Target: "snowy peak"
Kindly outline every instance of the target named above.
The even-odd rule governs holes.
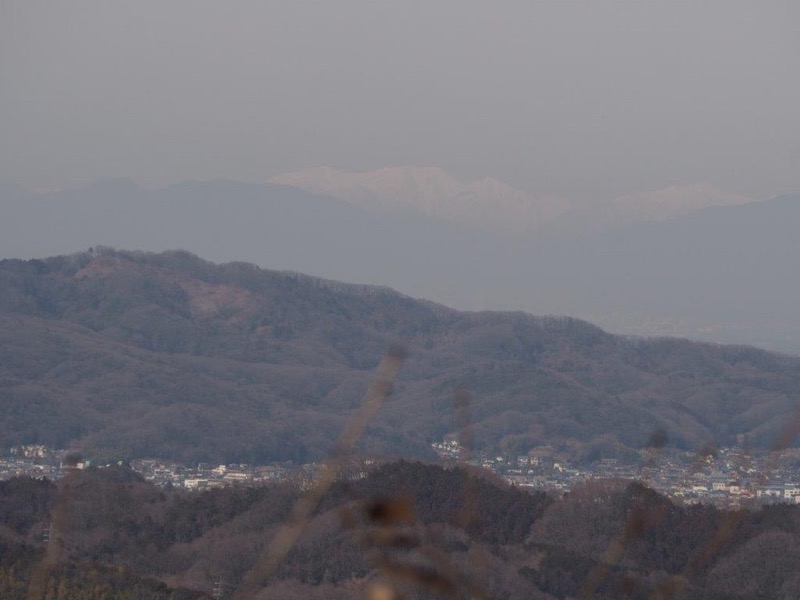
[[[429,217],[479,228],[490,228],[519,233],[534,231],[567,209],[566,203],[553,199],[535,199],[505,183],[489,178],[464,184],[445,171],[436,167],[406,167],[389,167],[367,172],[345,172],[327,167],[314,168],[271,178],[270,183],[292,186],[307,192],[333,196],[363,209],[400,214],[421,214]]]
[[[613,199],[580,205],[554,198],[536,198],[497,179],[487,178],[467,183],[461,182],[441,168],[404,166],[383,168],[366,172],[347,172],[327,167],[313,168],[274,177],[269,182],[294,187],[306,192],[334,197],[365,210],[396,214],[421,215],[482,230],[521,234],[539,231],[549,227],[555,230],[571,223],[591,229],[617,228],[643,222],[662,221],[714,206],[733,206],[751,202],[749,198],[716,188],[707,183],[675,185],[659,190],[633,193]]]

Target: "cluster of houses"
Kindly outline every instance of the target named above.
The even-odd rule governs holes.
[[[0,457],[0,481],[16,477],[26,476],[38,478],[58,479],[64,475],[65,470],[57,453],[42,445],[27,445],[10,448],[6,454]]]
[[[769,503],[785,503],[800,504],[800,450],[788,449],[781,452],[754,456],[737,447],[725,448],[702,454],[663,449],[658,451],[642,450],[637,461],[623,461],[613,458],[600,459],[588,465],[575,466],[550,447],[533,448],[528,454],[505,456],[477,453],[467,457],[457,440],[447,439],[431,446],[444,462],[462,461],[494,472],[515,486],[559,493],[567,492],[578,486],[594,481],[610,479],[640,481],[674,500],[686,503],[708,503],[723,507],[736,507]]]
[[[125,461],[99,462],[78,457],[65,450],[54,450],[41,445],[25,445],[11,448],[6,454],[0,457],[0,480],[25,476],[37,478],[59,479],[71,471],[94,468],[123,467],[132,469],[148,481],[165,489],[179,489],[198,491],[222,488],[235,485],[244,486],[258,486],[281,481],[292,481],[304,489],[310,488],[325,467],[322,463],[296,464],[290,462],[261,465],[200,463],[192,467],[175,461],[159,459],[136,459],[129,462]],[[337,465],[337,472],[340,478],[350,480],[363,479],[380,461],[359,459]]]
[[[273,464],[258,466],[242,464],[214,465],[200,462],[196,467],[190,467],[174,462],[154,459],[131,460],[131,468],[143,476],[145,480],[165,488],[182,488],[193,491],[213,489],[234,485],[262,485],[266,483],[285,479],[293,470],[290,465]]]
[[[593,481],[610,479],[640,481],[672,499],[686,503],[709,503],[724,507],[753,506],[766,503],[785,503],[800,504],[800,449],[788,449],[778,453],[752,455],[737,447],[725,448],[702,454],[663,449],[641,451],[638,461],[623,461],[613,458],[604,458],[587,465],[574,465],[550,446],[535,448],[526,454],[508,456],[466,452],[454,438],[431,445],[444,464],[467,463],[493,472],[515,486],[558,493],[563,493]],[[0,480],[20,476],[57,479],[74,469],[114,466],[128,466],[141,475],[144,479],[164,488],[200,491],[235,485],[258,486],[273,482],[290,480],[305,488],[309,488],[325,467],[317,463],[297,465],[290,462],[261,465],[233,464],[222,465],[202,463],[192,466],[159,459],[139,459],[126,463],[96,464],[41,445],[27,445],[11,448],[0,460]],[[379,462],[374,460],[358,460],[342,466],[340,476],[349,480],[362,478]]]

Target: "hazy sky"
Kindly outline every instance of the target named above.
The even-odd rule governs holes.
[[[322,165],[358,170],[405,164],[441,166],[462,178],[497,177],[530,192],[582,200],[703,180],[757,198],[800,189],[800,1],[507,1],[258,1],[142,0],[128,1],[0,0],[0,177],[35,189],[76,185],[100,178],[126,176],[146,185],[220,177],[260,182],[281,172]]]

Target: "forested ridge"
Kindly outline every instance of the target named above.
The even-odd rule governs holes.
[[[566,317],[535,317],[524,313],[460,312],[380,288],[327,281],[292,273],[263,270],[245,263],[214,265],[183,251],[152,254],[98,249],[40,260],[0,260],[0,446],[36,443],[82,451],[87,455],[126,458],[154,456],[186,461],[263,463],[273,460],[314,461],[326,456],[348,415],[359,405],[381,357],[392,344],[401,343],[410,355],[395,381],[392,396],[365,433],[358,450],[371,455],[430,456],[430,444],[458,430],[452,405],[456,389],[470,394],[471,431],[476,448],[521,454],[538,445],[551,445],[583,459],[623,456],[646,445],[654,429],[665,433],[669,444],[692,450],[710,444],[729,445],[744,437],[751,448],[772,448],[800,402],[800,359],[746,347],[703,344],[676,339],[639,339],[611,335],[590,324]]]
[[[281,565],[253,593],[252,598],[357,598],[369,585],[381,580],[409,598],[461,598],[469,591],[491,598],[698,599],[794,599],[800,589],[800,507],[783,505],[729,512],[706,506],[678,506],[637,482],[599,481],[558,498],[508,487],[477,472],[401,461],[382,465],[363,478],[334,485]],[[123,468],[76,471],[57,483],[23,478],[0,483],[0,597],[10,600],[26,598],[34,585],[50,600],[111,598],[191,600],[209,597],[220,581],[232,595],[264,556],[275,533],[287,520],[302,491],[289,482],[261,488],[232,488],[196,493],[159,490]]]

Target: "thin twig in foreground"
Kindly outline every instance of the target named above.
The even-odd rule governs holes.
[[[394,380],[406,357],[406,351],[400,347],[393,347],[386,353],[377,370],[376,379],[370,387],[359,410],[347,424],[336,443],[332,454],[324,463],[321,472],[310,490],[296,502],[289,518],[272,540],[264,556],[237,591],[233,595],[231,600],[250,598],[257,589],[275,572],[291,549],[305,530],[313,513],[338,477],[344,464],[355,446],[389,394]]]

